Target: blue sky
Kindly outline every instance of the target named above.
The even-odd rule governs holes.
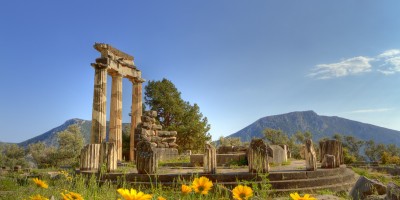
[[[400,130],[400,13],[400,1],[353,0],[331,1],[278,1],[256,0],[249,1],[235,0],[189,1],[184,0],[158,1],[67,1],[28,1],[15,0],[2,2],[0,9],[0,56],[1,60],[0,97],[0,142],[20,142],[42,133],[72,118],[91,119],[94,71],[90,65],[100,54],[92,47],[95,42],[108,43],[134,56],[136,64],[146,80],[160,80],[164,77],[172,81],[181,92],[184,100],[198,104],[211,125],[213,139],[231,134],[243,128],[261,117],[294,111],[313,110],[321,115],[338,116],[393,129]],[[125,79],[123,86],[123,122],[130,122],[131,84]]]

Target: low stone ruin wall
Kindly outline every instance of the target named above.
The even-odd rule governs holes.
[[[180,156],[179,155],[178,150],[174,148],[155,148],[155,149],[157,152],[157,157],[158,161],[166,161],[176,159]]]
[[[246,159],[247,159],[247,155],[244,153],[242,154],[217,154],[217,165],[219,166],[223,166],[228,165],[232,163],[239,163]],[[192,166],[203,166],[203,159],[204,155],[202,154],[194,154],[190,155],[190,162]]]

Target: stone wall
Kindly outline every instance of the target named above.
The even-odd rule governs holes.
[[[226,166],[232,163],[239,163],[245,161],[243,160],[247,160],[247,156],[245,153],[241,153],[239,154],[217,154],[216,158],[217,160],[217,166]],[[203,160],[204,154],[191,154],[190,156],[190,160],[191,166],[203,166]]]
[[[146,111],[141,118],[142,122],[138,124],[138,125],[135,131],[135,147],[139,141],[144,140],[150,142],[152,146],[156,148],[157,154],[158,159],[162,161],[176,158],[178,155],[176,140],[177,132],[175,131],[163,131],[162,126],[155,123],[156,122],[157,112],[155,111]]]
[[[284,162],[287,162],[287,150],[281,147],[283,146],[279,145],[268,145],[268,150],[269,162],[271,162],[275,164],[280,164]],[[284,146],[286,146],[285,144]]]

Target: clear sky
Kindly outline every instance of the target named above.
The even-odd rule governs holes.
[[[209,119],[213,139],[234,133],[262,117],[294,111],[313,110],[321,115],[338,116],[393,129],[400,131],[400,1],[352,0],[331,1],[309,0],[300,1],[238,0],[220,0],[98,1],[59,1],[49,0],[29,1],[14,0],[2,2],[0,8],[0,77],[0,142],[20,142],[45,132],[72,118],[91,119],[93,91],[94,70],[90,65],[100,54],[92,48],[95,42],[107,43],[135,57],[135,63],[142,72],[142,77],[148,80],[160,80],[164,77],[172,81],[181,93],[184,100],[198,104],[202,113]],[[123,122],[130,122],[131,83],[125,79],[123,86]]]

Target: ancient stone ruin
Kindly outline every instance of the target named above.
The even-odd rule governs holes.
[[[155,174],[157,170],[158,166],[157,151],[156,153],[154,145],[150,142],[146,140],[142,140],[137,143],[137,149],[136,160],[137,170],[139,174]]]
[[[204,173],[215,174],[217,173],[217,159],[216,148],[212,145],[207,143],[206,145],[205,143],[205,150],[203,158],[203,161]]]
[[[267,146],[262,139],[252,139],[252,140],[249,147],[248,154],[248,162],[249,172],[254,173],[268,173],[269,171],[268,155],[267,151]]]
[[[82,150],[81,161],[81,169],[90,170],[97,170],[100,156],[98,152],[100,151],[99,147],[89,145],[96,144],[100,144],[106,141],[106,131],[107,79],[107,75],[112,76],[111,100],[110,113],[110,122],[108,142],[116,144],[111,148],[116,150],[116,160],[122,160],[122,78],[126,78],[132,82],[132,93],[130,147],[129,161],[134,161],[134,135],[137,124],[141,122],[142,110],[142,84],[145,80],[141,78],[141,71],[136,68],[133,61],[133,57],[115,48],[108,44],[100,43],[95,43],[94,48],[101,53],[100,57],[96,59],[96,62],[91,64],[95,70],[94,85],[93,107],[92,112],[92,123],[90,144]],[[105,158],[109,158],[113,160],[114,156],[105,154]],[[107,147],[105,152],[113,152]],[[114,168],[110,166],[110,169]],[[106,161],[111,163],[111,161]]]
[[[156,124],[157,111],[146,111],[142,117],[142,122],[138,124],[135,133],[135,140],[136,142],[144,140],[150,142],[153,147],[155,147],[155,151],[157,151],[158,160],[167,160],[178,156],[178,150],[176,149],[178,146],[176,143],[177,135],[177,131],[163,131],[161,125]]]
[[[334,168],[340,167],[340,165],[344,163],[344,160],[342,148],[342,144],[340,141],[334,140],[328,140],[324,141],[320,141],[319,144],[320,161],[322,164],[322,166],[330,166],[330,164],[328,163],[323,163],[325,162],[323,161],[328,162],[328,158],[324,160],[325,156],[326,155],[330,155],[334,156],[335,160],[334,161]]]
[[[268,145],[268,150],[269,162],[271,162],[275,164],[282,164],[283,162],[287,162],[287,150],[286,145]]]
[[[307,139],[305,145],[305,151],[306,169],[308,171],[316,171],[317,169],[317,160],[316,153],[314,149],[312,140],[311,139]]]

